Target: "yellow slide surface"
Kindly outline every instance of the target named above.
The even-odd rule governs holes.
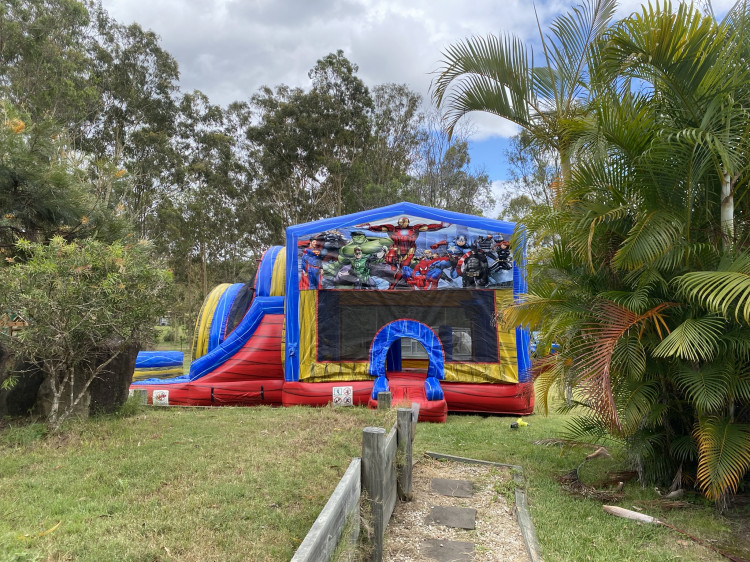
[[[209,337],[211,325],[215,310],[222,295],[232,284],[225,283],[217,286],[212,290],[206,298],[201,308],[196,322],[193,340],[191,359],[194,361],[207,353]]]

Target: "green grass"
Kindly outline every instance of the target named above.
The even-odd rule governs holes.
[[[361,453],[361,429],[369,425],[391,426],[396,416],[363,409],[258,408],[182,409],[149,408],[132,417],[116,417],[72,424],[62,436],[41,437],[32,430],[6,428],[0,441],[0,560],[289,560],[352,459]]]
[[[536,415],[525,418],[530,426],[511,430],[510,425],[516,418],[497,416],[449,416],[447,424],[421,424],[418,428],[414,454],[430,451],[523,466],[530,510],[545,560],[584,560],[601,561],[624,560],[654,561],[675,560],[724,560],[721,556],[664,527],[642,524],[605,514],[601,502],[572,495],[562,490],[556,477],[576,468],[592,449],[577,447],[553,447],[533,444],[538,440],[561,435],[566,416],[552,414],[548,417]],[[746,534],[741,521],[724,516],[698,498],[692,498],[696,507],[667,511],[642,502],[659,499],[656,491],[633,482],[625,486],[626,499],[616,505],[630,509],[637,505],[646,513],[661,519],[698,537],[724,545],[738,545]],[[592,483],[603,478],[608,471],[627,468],[623,450],[610,444],[611,459],[597,459],[587,462],[581,470],[581,481]]]
[[[48,436],[41,425],[7,426],[0,431],[0,560],[289,560],[354,456],[361,454],[361,430],[370,424],[390,428],[396,416],[363,409],[303,408],[136,408],[131,414],[73,423],[60,436]],[[414,450],[417,456],[427,450],[524,466],[531,512],[545,560],[721,560],[719,556],[668,529],[636,523],[604,514],[600,502],[572,496],[562,490],[554,477],[577,466],[590,449],[536,446],[533,441],[559,435],[564,416],[530,416],[528,427],[510,430],[511,417],[450,416],[446,424],[419,424]],[[694,508],[666,512],[649,505],[644,511],[703,538],[730,545],[742,541],[740,523],[697,501]],[[610,470],[624,467],[623,451],[612,447],[613,458],[590,461],[582,470],[583,481],[592,482]],[[626,500],[619,505],[627,508],[657,497],[655,492],[631,482],[626,488]]]

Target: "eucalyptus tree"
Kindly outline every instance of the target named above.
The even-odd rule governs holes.
[[[253,203],[252,188],[240,145],[244,142],[244,128],[247,124],[246,106],[237,103],[226,109],[212,103],[200,90],[182,96],[175,145],[182,158],[178,182],[179,189],[160,200],[157,214],[159,227],[157,241],[164,253],[170,256],[181,281],[188,281],[186,276],[193,264],[197,264],[202,294],[207,294],[209,286],[221,279],[236,280],[237,261],[252,260],[254,249],[250,244],[258,224],[258,217],[247,214]]]
[[[363,180],[361,170],[365,152],[370,141],[371,127],[372,98],[368,88],[357,75],[358,67],[346,58],[341,49],[318,60],[315,66],[307,73],[312,82],[312,88],[308,94],[314,102],[319,127],[318,150],[325,168],[326,177],[325,182],[327,189],[334,195],[335,211],[338,215],[344,214],[345,193]]]
[[[489,177],[483,170],[472,168],[468,145],[469,130],[462,125],[458,125],[450,135],[440,128],[441,116],[439,112],[433,112],[425,117],[422,127],[424,133],[418,147],[418,156],[412,169],[412,178],[404,192],[407,200],[453,211],[481,215],[484,209],[491,208],[494,204]]]
[[[361,181],[353,183],[347,194],[346,208],[347,212],[355,212],[390,204],[405,198],[405,191],[409,185],[415,164],[420,159],[420,147],[427,137],[424,125],[424,114],[420,110],[423,98],[403,84],[380,84],[372,88],[373,107],[370,116],[370,129],[369,141],[365,147],[362,162]]]
[[[0,95],[24,111],[35,122],[46,119],[55,121],[64,126],[75,128],[96,115],[100,94],[92,81],[93,65],[90,52],[93,42],[93,25],[87,4],[76,0],[8,0],[0,5]]]
[[[83,132],[82,149],[90,155],[92,176],[97,184],[104,203],[110,206],[122,205],[134,220],[141,236],[146,236],[154,225],[155,208],[162,193],[176,188],[175,172],[179,166],[179,156],[174,149],[173,139],[176,129],[179,72],[177,62],[160,44],[158,36],[135,23],[128,25],[119,24],[98,6],[91,10],[96,19],[97,40],[90,51],[95,67],[92,79],[99,92],[99,112]],[[112,170],[125,170],[128,176],[124,182],[112,182]]]
[[[309,74],[314,86],[308,91],[281,85],[274,89],[264,87],[252,97],[251,103],[258,120],[247,130],[247,137],[254,146],[253,160],[256,164],[258,183],[255,193],[257,209],[264,209],[270,241],[280,242],[285,226],[310,221],[342,211],[349,191],[360,181],[365,149],[369,141],[372,100],[368,89],[356,74],[358,68],[339,51],[319,60]]]
[[[28,115],[34,122],[53,121],[66,131],[70,150],[79,156],[76,166],[89,173],[95,193],[105,206],[115,209],[119,205],[137,222],[141,235],[147,234],[158,192],[174,186],[171,173],[178,164],[170,141],[173,136],[179,73],[176,61],[161,46],[155,33],[143,29],[137,24],[123,25],[111,18],[98,2],[86,0],[11,0],[0,6],[0,94]]]
[[[575,129],[574,124],[586,114],[590,90],[588,83],[588,63],[600,37],[608,27],[616,6],[616,0],[586,0],[570,12],[555,19],[548,34],[539,32],[542,53],[541,64],[537,63],[532,49],[526,47],[519,38],[511,34],[469,38],[452,45],[445,51],[433,85],[433,99],[438,106],[446,109],[446,127],[450,134],[466,114],[477,111],[490,113],[511,121],[530,132],[534,141],[544,148],[553,149],[559,153],[563,180],[570,177]]]
[[[529,131],[523,130],[511,138],[505,154],[508,165],[509,183],[508,190],[502,195],[500,218],[514,222],[522,222],[522,218],[538,206],[552,207],[555,187],[560,174],[558,155],[552,151],[542,149],[535,145]]]

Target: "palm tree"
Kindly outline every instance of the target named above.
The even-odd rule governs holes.
[[[725,233],[724,248],[732,246],[734,235],[734,204],[737,182],[746,174],[750,161],[746,156],[750,147],[749,94],[750,69],[746,63],[750,50],[746,29],[749,21],[747,1],[741,1],[729,13],[723,22],[717,24],[713,17],[703,16],[690,6],[681,3],[674,13],[669,3],[645,7],[642,15],[625,20],[608,34],[602,65],[608,71],[631,80],[636,79],[653,87],[649,102],[666,118],[661,120],[662,132],[673,145],[669,151],[682,148],[691,163],[692,190],[707,189],[711,207],[715,208],[719,226]]]
[[[600,36],[607,28],[616,6],[616,0],[586,0],[567,14],[556,18],[551,27],[551,34],[545,35],[539,27],[544,64],[536,67],[533,52],[525,47],[520,39],[510,34],[502,36],[472,37],[451,46],[443,53],[443,60],[433,84],[433,99],[438,107],[446,107],[446,127],[450,134],[460,119],[468,113],[478,111],[491,113],[509,120],[530,132],[541,146],[555,150],[560,154],[561,168],[563,179],[570,178],[573,138],[572,123],[585,114],[589,93],[587,68],[589,59]]]
[[[561,350],[538,363],[540,399],[561,380],[578,388],[579,405],[586,413],[572,425],[574,433],[617,436],[627,444],[634,464],[648,480],[694,482],[709,499],[720,500],[735,491],[750,466],[750,282],[750,251],[743,237],[747,229],[742,220],[732,227],[737,210],[744,213],[750,168],[750,132],[746,112],[750,107],[745,26],[750,17],[743,1],[720,23],[686,5],[652,4],[609,29],[589,60],[598,88],[588,100],[585,128],[579,126],[575,149],[587,154],[575,162],[555,209],[540,210],[527,219],[527,227],[538,236],[549,234],[554,242],[530,283],[527,301],[507,314],[509,323],[536,323]]]

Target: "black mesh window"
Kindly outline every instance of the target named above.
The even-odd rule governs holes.
[[[334,291],[322,290],[318,292],[318,361],[368,360],[370,345],[376,333],[385,325],[395,320],[407,318],[418,321],[432,328],[440,339],[446,354],[446,361],[494,362],[498,361],[494,290],[452,290],[430,291]]]

